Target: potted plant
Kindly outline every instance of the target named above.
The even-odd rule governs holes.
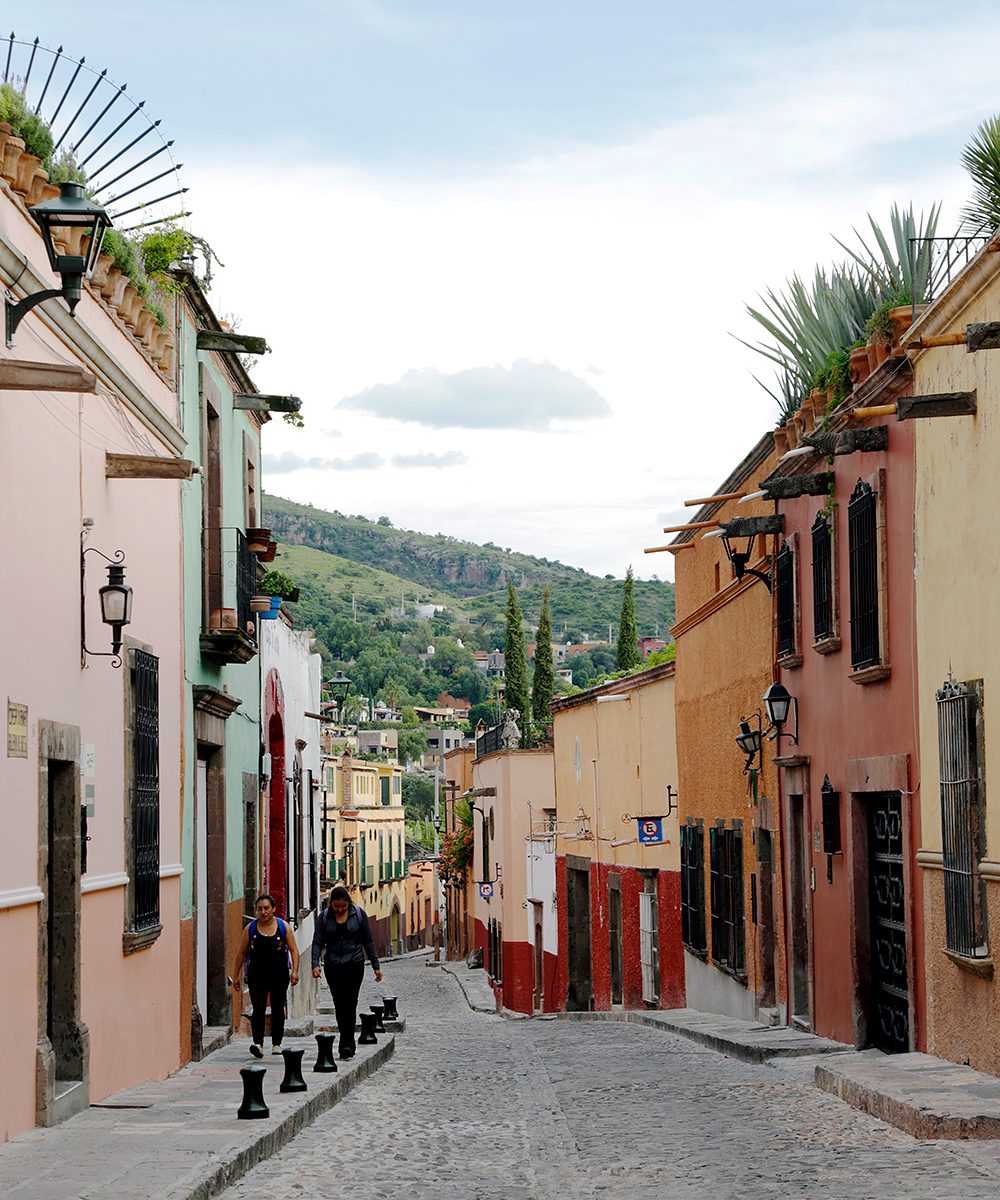
[[[251,597],[250,606],[252,612],[261,614],[269,612],[271,608],[272,597],[268,595],[258,595]]]
[[[252,553],[259,555],[266,553],[271,540],[271,529],[262,527],[251,527],[246,530],[246,535],[249,548]]]
[[[266,573],[261,582],[261,591],[270,596],[293,603],[299,600],[300,590],[293,580],[280,571],[273,570]]]

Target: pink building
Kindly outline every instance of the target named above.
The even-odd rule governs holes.
[[[5,401],[0,473],[6,528],[4,563],[9,598],[17,586],[18,633],[4,642],[2,669],[7,709],[7,747],[0,759],[0,947],[7,989],[4,1084],[0,1091],[0,1143],[38,1124],[50,1125],[121,1088],[169,1073],[180,1064],[179,935],[182,641],[180,480],[191,475],[178,415],[170,337],[143,311],[141,299],[124,276],[105,298],[95,283],[86,283],[73,320],[61,296],[30,310],[15,332],[13,349],[0,348],[0,391]],[[41,168],[0,123],[3,168],[0,180],[0,275],[17,300],[52,287],[55,278],[28,207],[56,193]],[[120,657],[112,658],[112,629],[103,623],[98,590],[109,582],[108,559],[124,558],[124,584],[132,589],[131,623],[124,625]]]

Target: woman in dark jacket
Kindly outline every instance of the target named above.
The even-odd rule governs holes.
[[[312,947],[313,976],[319,979],[321,972],[321,959],[334,1004],[339,1036],[339,1057],[349,1059],[355,1055],[355,1025],[358,999],[363,978],[366,954],[374,970],[376,982],[381,982],[382,974],[375,949],[368,917],[362,909],[351,902],[349,892],[345,887],[337,886],[332,891],[327,905],[316,924]]]

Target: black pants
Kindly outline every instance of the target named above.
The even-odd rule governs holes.
[[[355,1029],[358,1000],[365,969],[365,962],[351,963],[340,965],[333,965],[328,962],[324,963],[325,976],[333,999],[337,1024],[339,1032],[339,1053],[351,1053],[355,1051]]]
[[[264,1041],[265,1019],[268,995],[271,1003],[271,1044],[280,1044],[283,1038],[286,1000],[290,977],[287,965],[283,963],[269,971],[251,969],[247,981],[252,1004],[251,1021],[252,1038],[255,1044],[262,1045]]]

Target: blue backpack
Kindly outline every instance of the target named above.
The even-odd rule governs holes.
[[[244,979],[248,976],[257,930],[258,920],[254,918],[248,928],[248,941],[247,950],[244,960]],[[285,923],[281,918],[275,918],[277,923],[277,936],[279,940],[279,948],[284,947],[289,972],[291,972],[292,964],[291,952],[288,946],[287,937],[287,931]]]

